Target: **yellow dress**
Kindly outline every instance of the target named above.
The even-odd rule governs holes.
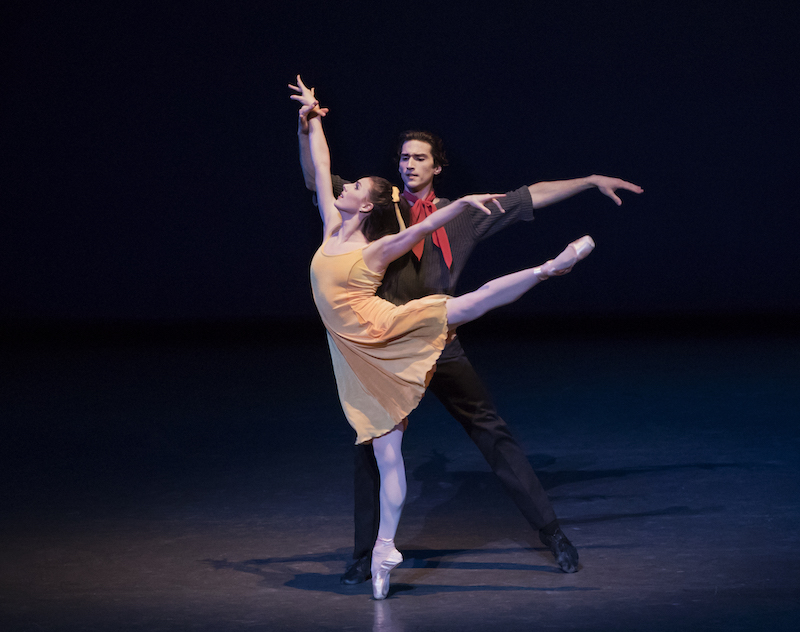
[[[367,268],[360,249],[343,254],[327,255],[322,244],[311,261],[311,283],[314,300],[326,330],[339,397],[346,417],[357,433],[356,444],[363,443],[389,432],[417,406],[423,395],[448,336],[445,295],[432,295],[398,306],[375,295],[383,277]]]

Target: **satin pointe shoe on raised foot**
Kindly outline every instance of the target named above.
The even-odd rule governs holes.
[[[541,541],[553,554],[557,563],[563,572],[570,573],[578,572],[578,551],[563,532],[559,526],[551,536],[542,531],[538,532]]]
[[[371,569],[372,575],[373,597],[377,600],[385,599],[388,593],[390,584],[390,572],[403,561],[403,556],[392,544],[388,546],[377,546],[373,549]]]
[[[580,261],[589,255],[595,247],[595,241],[588,235],[583,237],[570,243],[569,246],[575,249],[576,255],[576,261]]]
[[[371,578],[370,569],[370,556],[366,555],[354,561],[352,564],[340,578],[340,583],[347,585],[356,585],[364,582]]]
[[[544,264],[541,268],[548,276],[559,276],[569,273],[575,264],[588,256],[595,247],[595,243],[591,237],[587,235],[569,244],[555,259]]]

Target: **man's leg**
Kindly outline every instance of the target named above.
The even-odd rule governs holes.
[[[380,475],[371,444],[355,445],[354,460],[354,551],[353,556],[354,562],[340,578],[341,583],[352,585],[361,583],[370,578],[371,553],[378,534],[380,515],[379,495],[380,491]]]
[[[457,338],[449,345],[445,356],[440,361],[429,387],[449,412],[462,426],[477,446],[526,519],[539,534],[542,541],[553,553],[561,569],[567,572],[576,572],[578,562],[578,553],[560,529],[549,498],[521,448],[512,435],[507,425],[497,412],[488,392],[461,348]]]

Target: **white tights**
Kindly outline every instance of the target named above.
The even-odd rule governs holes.
[[[405,500],[407,487],[405,470],[401,447],[403,435],[403,425],[401,424],[387,434],[377,438],[372,441],[373,448],[381,479],[380,490],[380,516],[378,537],[384,540],[393,540],[395,535]]]
[[[594,241],[588,235],[570,244],[553,260],[548,261],[542,265],[503,276],[490,281],[474,291],[460,296],[447,299],[447,321],[451,329],[478,318],[490,310],[515,301],[543,280],[553,276],[558,276],[568,273],[576,262],[587,256],[594,247]]]

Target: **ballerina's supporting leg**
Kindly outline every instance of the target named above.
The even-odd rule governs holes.
[[[540,282],[552,276],[558,276],[568,273],[576,262],[586,257],[591,252],[595,245],[591,237],[586,236],[570,244],[558,257],[539,266],[500,277],[485,284],[476,290],[458,297],[448,299],[447,304],[448,325],[452,328],[473,321],[493,309],[514,302]]]
[[[388,593],[390,571],[404,560],[393,543],[406,495],[406,474],[401,449],[403,430],[399,427],[387,434],[373,440],[373,448],[381,479],[379,500],[380,504],[380,517],[378,535],[372,554],[371,570],[373,589],[374,599],[384,599]]]

